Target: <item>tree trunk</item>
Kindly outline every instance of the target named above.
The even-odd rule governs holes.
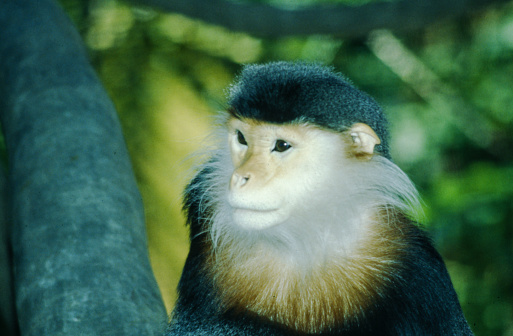
[[[16,305],[21,334],[26,335],[145,335],[162,334],[167,320],[165,309],[149,262],[142,204],[115,109],[90,65],[78,34],[69,20],[53,0],[1,0],[0,8],[0,116],[9,156],[9,213],[12,224],[12,238]]]

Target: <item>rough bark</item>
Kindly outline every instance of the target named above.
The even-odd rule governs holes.
[[[149,262],[142,204],[115,110],[89,63],[78,32],[53,0],[1,0],[0,6],[0,117],[9,156],[9,201],[12,235],[16,306],[22,335],[145,335],[160,334],[165,327],[167,316]]]

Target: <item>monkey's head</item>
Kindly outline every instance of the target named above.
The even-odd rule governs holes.
[[[363,224],[382,207],[406,208],[408,202],[415,199],[415,190],[403,172],[389,160],[386,121],[381,109],[372,98],[358,90],[329,68],[317,65],[286,63],[281,62],[264,65],[253,65],[245,67],[235,84],[231,87],[227,117],[221,129],[228,139],[227,146],[222,146],[208,165],[198,183],[190,186],[204,190],[194,195],[202,205],[208,200],[211,205],[207,218],[211,217],[209,229],[214,241],[236,241],[239,246],[248,246],[259,241],[272,242],[273,246],[298,245],[326,246],[326,239],[346,246],[355,242],[355,235],[363,235]],[[310,244],[317,236],[317,243]]]
[[[354,198],[350,181],[351,171],[357,169],[351,162],[367,162],[376,154],[388,157],[386,121],[381,109],[372,98],[352,86],[342,77],[324,66],[281,62],[262,65],[253,65],[245,67],[237,82],[230,90],[229,115],[227,125],[232,168],[227,199],[232,211],[235,223],[247,229],[266,229],[289,220],[293,214],[297,216],[318,201],[333,203],[345,201],[338,194],[334,195],[330,189],[337,188]]]

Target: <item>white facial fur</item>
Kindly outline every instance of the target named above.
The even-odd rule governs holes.
[[[348,254],[366,236],[374,214],[379,210],[394,207],[411,214],[413,208],[418,206],[417,193],[407,176],[393,163],[379,155],[372,154],[373,143],[380,143],[371,128],[360,125],[343,133],[334,132],[305,124],[289,124],[281,125],[231,118],[221,129],[225,144],[213,153],[214,159],[205,165],[209,172],[195,188],[202,190],[197,201],[202,206],[210,206],[208,226],[215,247],[229,246],[234,255],[248,253],[258,246],[274,249],[281,256],[304,266],[317,263],[329,254]],[[282,152],[274,150],[279,139],[287,142],[292,147]],[[239,131],[245,140],[241,144]]]
[[[275,125],[266,123],[244,122],[234,118],[229,121],[228,134],[230,151],[234,170],[231,177],[229,186],[228,201],[233,211],[233,218],[235,223],[246,229],[265,229],[285,222],[303,201],[307,201],[312,191],[327,183],[333,174],[332,170],[343,154],[339,151],[343,146],[342,140],[339,134],[321,130],[310,126],[300,125]]]

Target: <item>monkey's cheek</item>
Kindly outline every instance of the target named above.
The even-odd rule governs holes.
[[[279,209],[275,210],[261,211],[263,210],[236,209],[233,209],[233,219],[236,224],[243,228],[250,230],[261,230],[272,227],[279,224],[284,222],[288,218],[288,214],[286,212]]]

